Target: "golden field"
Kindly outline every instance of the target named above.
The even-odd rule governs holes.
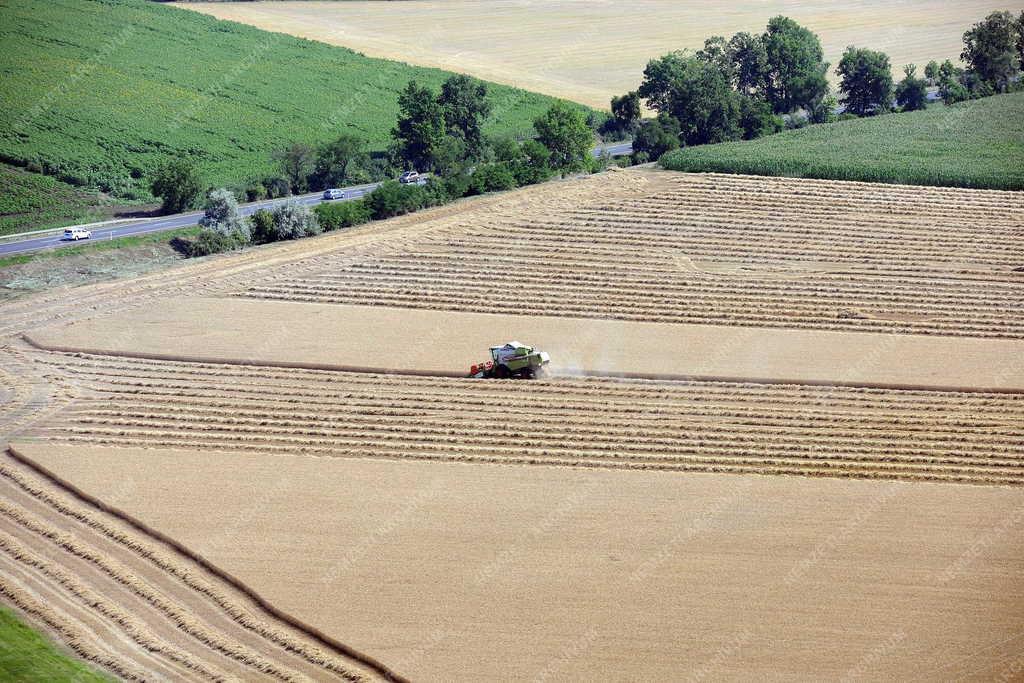
[[[981,0],[950,2],[944,0],[809,2],[780,1],[731,3],[727,6],[695,0],[646,0],[624,3],[560,0],[540,3],[521,0],[440,0],[428,2],[310,2],[178,3],[182,7],[271,30],[347,47],[368,55],[454,71],[603,108],[607,108],[610,97],[637,88],[646,62],[670,51],[684,48],[699,49],[708,36],[763,31],[769,18],[781,14],[792,18],[819,34],[828,61],[834,66],[847,46],[867,47],[889,53],[896,75],[910,62],[922,68],[929,60],[959,59],[963,32],[992,11],[1007,9],[1019,12],[1024,6]]]
[[[342,232],[204,259],[141,278],[25,297],[0,307],[0,437],[9,447],[0,459],[0,598],[86,659],[122,678],[349,680],[824,678],[1014,679],[1020,672],[1024,632],[1024,398],[1021,392],[1024,286],[1021,274],[1024,200],[1016,193],[634,170],[613,172],[474,199]],[[474,380],[458,376],[495,344],[520,334],[552,351],[553,372],[537,381]]]

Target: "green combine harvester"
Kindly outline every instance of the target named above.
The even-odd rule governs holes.
[[[501,346],[490,347],[491,359],[483,363],[472,366],[469,376],[473,378],[489,378],[504,379],[515,378],[532,379],[543,375],[550,360],[549,355],[545,352],[536,350],[532,347],[526,346],[517,341],[513,341]]]

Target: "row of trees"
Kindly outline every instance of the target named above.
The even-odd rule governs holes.
[[[293,144],[274,155],[290,192],[339,186],[363,180],[377,180],[373,173],[391,177],[401,169],[414,169],[432,174],[425,185],[404,185],[388,179],[363,199],[319,205],[312,211],[295,202],[285,202],[271,211],[260,210],[247,219],[238,213],[238,196],[248,193],[221,188],[208,194],[201,233],[181,248],[193,257],[249,245],[302,237],[440,205],[465,196],[503,190],[540,182],[554,175],[595,169],[603,161],[592,158],[594,133],[581,109],[558,101],[534,121],[535,139],[518,140],[508,137],[489,139],[482,130],[491,109],[484,84],[464,76],[454,76],[445,82],[438,94],[411,81],[399,97],[399,115],[392,133],[394,143],[384,155],[372,156],[360,139],[346,135],[318,148]],[[203,188],[193,165],[177,160],[160,169],[152,188],[164,198],[165,211],[181,211],[193,205]]]
[[[784,126],[834,121],[838,101],[829,94],[828,69],[818,36],[791,19],[780,16],[770,20],[763,34],[737,33],[728,40],[720,36],[711,37],[698,52],[673,52],[648,63],[638,90],[611,99],[611,117],[604,127],[609,134],[632,134],[638,160],[652,159],[675,147],[754,138],[776,132]],[[848,47],[838,65],[839,95],[847,116],[866,116],[892,111],[895,106],[907,111],[926,107],[928,85],[938,86],[940,95],[947,103],[1006,91],[1017,86],[1024,57],[1024,13],[1016,18],[1008,12],[995,12],[966,32],[961,57],[967,68],[957,68],[949,61],[927,65],[922,79],[913,63],[904,67],[904,77],[895,84],[888,55],[865,48]],[[658,113],[655,119],[641,120],[643,104]]]
[[[1010,12],[994,12],[963,34],[964,48],[960,56],[967,68],[956,67],[949,59],[940,64],[933,60],[925,67],[923,79],[918,77],[916,64],[904,67],[904,78],[894,86],[889,57],[883,53],[861,48],[848,48],[837,68],[841,81],[840,89],[847,109],[858,116],[871,115],[892,111],[894,103],[904,112],[926,107],[928,85],[938,86],[939,94],[946,104],[1008,91],[1016,87],[1024,60],[1024,11],[1017,19]]]
[[[393,144],[384,152],[370,152],[365,141],[348,133],[320,146],[298,143],[288,145],[272,155],[281,174],[231,189],[239,200],[256,200],[392,178],[408,168],[430,173],[447,182],[446,196],[461,187],[460,196],[539,182],[554,175],[595,169],[607,160],[591,158],[595,134],[581,108],[558,101],[534,121],[535,138],[522,140],[509,137],[487,138],[482,129],[492,109],[485,84],[460,74],[445,81],[438,93],[411,81],[399,96],[399,115],[392,133]],[[163,199],[162,211],[175,214],[193,207],[206,190],[195,165],[186,160],[174,160],[159,168],[151,183],[152,192]]]
[[[581,110],[558,101],[533,122],[536,135],[535,141],[520,142],[510,139],[487,139],[483,133],[483,126],[492,109],[487,99],[487,85],[467,76],[457,75],[446,80],[438,94],[411,81],[399,97],[399,116],[392,134],[395,143],[390,155],[400,160],[405,167],[444,176],[465,174],[481,164],[496,163],[514,166],[521,163],[535,164],[541,157],[552,173],[576,172],[588,168],[594,134]]]
[[[249,217],[243,217],[239,211],[237,199],[233,192],[224,188],[211,191],[207,196],[204,216],[199,222],[202,229],[194,240],[181,242],[180,249],[190,256],[201,256],[239,248],[252,244],[260,244],[283,240],[295,239],[321,233],[321,227],[317,216],[305,206],[293,201],[287,201],[269,210],[261,209]]]
[[[294,143],[275,152],[273,156],[286,183],[287,192],[296,194],[349,184],[372,182],[388,177],[393,171],[393,164],[383,155],[373,155],[368,151],[365,141],[353,135],[343,134],[336,139],[316,147],[306,143]]]
[[[720,36],[709,38],[702,49],[694,53],[677,51],[647,63],[639,89],[612,99],[612,127],[633,132],[635,149],[641,157],[655,158],[665,151],[680,145],[695,145],[742,139],[751,139],[776,132],[785,125],[781,116],[803,109],[814,120],[824,120],[834,103],[828,97],[827,64],[818,36],[791,19],[779,16],[771,19],[762,34],[738,33],[728,40]],[[656,119],[640,120],[642,104],[659,113]]]
[[[540,157],[552,173],[578,171],[587,168],[594,135],[581,111],[566,104],[556,104],[534,122],[537,143],[543,146],[546,153],[535,147],[533,141],[519,142],[509,138],[487,138],[482,129],[492,110],[484,83],[463,75],[456,75],[445,81],[438,92],[411,81],[398,97],[399,115],[391,134],[393,142],[386,151],[371,153],[364,140],[346,133],[319,147],[297,142],[276,152],[274,157],[291,193],[298,193],[392,178],[402,171],[412,169],[444,176],[466,174],[478,165],[496,162],[518,167],[535,166]],[[522,185],[525,176],[520,167],[517,181]]]

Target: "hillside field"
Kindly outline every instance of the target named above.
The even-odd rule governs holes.
[[[714,172],[944,186],[1024,190],[1024,91],[960,103],[947,107],[935,105],[925,110],[811,126],[754,140],[693,147],[667,153],[659,162],[672,171]]]
[[[896,3],[879,0],[814,0],[806,3],[787,0],[744,0],[723,5],[695,0],[642,0],[638,2],[580,2],[576,0],[421,0],[414,2],[347,1],[343,2],[247,2],[179,3],[185,7],[216,16],[352,48],[370,55],[461,72],[606,109],[612,96],[637,88],[646,62],[668,52],[685,48],[699,49],[708,36],[763,31],[769,18],[779,14],[791,17],[820,35],[827,60],[834,66],[848,45],[867,47],[889,53],[895,75],[901,75],[903,65],[914,62],[922,68],[929,60],[957,59],[962,48],[961,34],[992,11],[1007,9],[1019,13],[1024,7],[1019,0],[976,0],[912,0]]]
[[[1024,414],[1024,294],[1023,195],[1002,191],[673,172],[648,168],[610,172],[474,198],[347,230],[201,259],[127,280],[28,295],[0,305],[0,485],[0,596],[95,666],[123,678],[454,680],[616,678],[1015,679],[1024,663]],[[552,373],[535,381],[470,379],[463,374],[496,342],[542,343],[552,356]]]
[[[273,172],[272,151],[291,142],[322,143],[346,132],[364,138],[372,149],[385,149],[397,114],[397,94],[411,79],[436,88],[451,74],[363,56],[350,50],[223,21],[147,0],[11,0],[0,3],[0,100],[0,159],[21,166],[33,161],[64,182],[98,188],[122,198],[149,198],[147,178],[159,164],[174,156],[193,159],[211,184],[228,185],[262,177]],[[489,89],[494,111],[485,128],[492,133],[522,134],[532,130],[532,120],[551,104],[551,98],[495,84]]]
[[[104,214],[103,208],[104,202],[98,193],[77,188],[51,177],[25,171],[9,165],[0,163],[0,236],[67,224],[73,222],[85,223],[100,219]]]

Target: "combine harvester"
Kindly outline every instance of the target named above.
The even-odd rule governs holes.
[[[483,363],[472,366],[469,376],[473,378],[493,378],[502,379],[517,378],[532,379],[543,375],[546,371],[546,367],[550,362],[549,354],[524,345],[517,341],[513,341],[501,346],[490,347],[491,359]]]

